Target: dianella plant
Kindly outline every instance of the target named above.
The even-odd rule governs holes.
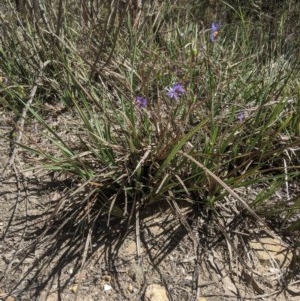
[[[54,223],[61,222],[61,226],[56,228],[56,236],[68,223],[92,235],[98,223],[105,221],[107,227],[113,221],[126,221],[126,227],[131,227],[138,214],[152,208],[163,210],[169,206],[181,215],[180,206],[189,206],[195,210],[217,210],[217,205],[230,200],[239,208],[259,215],[272,216],[281,213],[284,222],[298,212],[300,127],[299,72],[299,56],[293,39],[298,39],[297,29],[291,25],[286,11],[282,11],[274,23],[278,36],[266,32],[267,11],[257,5],[251,10],[231,2],[220,1],[203,15],[199,1],[83,1],[43,1],[36,7],[25,6],[21,9],[8,1],[7,14],[1,16],[2,29],[0,55],[0,68],[2,75],[0,107],[4,111],[14,112],[17,124],[12,141],[30,160],[25,161],[27,169],[39,174],[46,171],[59,181],[67,184],[59,203],[50,208],[48,231]],[[283,197],[270,204],[271,196],[279,192]]]

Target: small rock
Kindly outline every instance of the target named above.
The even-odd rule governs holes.
[[[111,282],[111,278],[113,278],[109,275],[104,275],[100,278],[103,280],[109,283]]]
[[[72,266],[67,269],[67,273],[70,275],[73,274],[74,270],[73,266]]]
[[[152,284],[147,287],[145,295],[145,301],[169,301],[165,287],[162,286],[157,284]]]
[[[59,200],[61,197],[61,195],[57,192],[53,192],[55,193],[50,194],[50,200],[54,202]]]
[[[108,291],[113,289],[112,288],[110,285],[106,284],[104,284],[104,291]]]
[[[75,284],[71,286],[70,290],[74,293],[76,293],[78,289],[78,285],[76,284]]]
[[[133,288],[132,284],[129,284],[127,290],[131,293],[135,292],[134,291],[134,286]]]
[[[134,241],[129,241],[123,248],[123,254],[127,256],[134,256],[136,253],[136,242]]]
[[[13,296],[9,296],[4,300],[9,301],[15,301],[15,298]]]
[[[253,240],[249,242],[249,246],[254,250],[257,256],[257,257],[261,262],[270,266],[272,266],[272,260],[276,260],[280,267],[287,267],[291,263],[293,255],[291,250],[289,250],[287,246],[282,245],[282,244],[279,240],[272,238],[261,238],[258,240]]]

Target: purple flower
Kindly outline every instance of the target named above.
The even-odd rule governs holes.
[[[136,100],[136,103],[139,109],[143,109],[146,108],[147,104],[147,99],[144,97],[142,97],[138,96]]]
[[[183,88],[180,84],[176,84],[171,88],[169,89],[167,95],[172,99],[177,100],[181,95],[185,94],[185,90]]]
[[[212,22],[211,29],[212,31],[210,35],[210,40],[212,43],[215,42],[216,38],[218,37],[219,31],[221,26],[220,23]]]
[[[4,77],[0,77],[1,80],[3,84],[7,85],[9,81],[8,82],[8,78]]]
[[[245,116],[244,112],[242,111],[240,112],[239,112],[238,116],[238,120],[241,122],[243,122],[243,120]]]

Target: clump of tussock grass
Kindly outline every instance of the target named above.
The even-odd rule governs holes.
[[[98,225],[104,221],[108,227],[112,219],[125,222],[125,227],[131,227],[138,218],[138,213],[154,206],[164,208],[165,203],[176,209],[175,204],[200,204],[211,209],[229,195],[236,197],[233,189],[265,187],[265,191],[247,200],[256,208],[268,203],[269,196],[290,182],[299,180],[299,93],[295,87],[299,87],[299,62],[282,54],[270,57],[265,51],[263,44],[258,49],[253,47],[256,25],[240,10],[234,10],[242,27],[235,23],[222,25],[218,38],[213,44],[209,40],[210,29],[191,17],[191,9],[187,10],[186,19],[177,19],[174,13],[179,7],[162,2],[161,7],[148,6],[141,19],[134,28],[134,16],[128,7],[109,6],[101,4],[105,14],[100,17],[96,12],[82,27],[79,7],[74,7],[74,13],[69,14],[64,7],[55,8],[46,0],[48,24],[28,22],[18,28],[13,24],[7,24],[5,29],[13,39],[2,41],[2,69],[11,82],[1,91],[4,109],[24,107],[41,126],[43,143],[27,145],[25,140],[19,145],[42,159],[32,163],[32,169],[44,169],[72,179],[73,184],[66,195],[53,207],[43,234],[52,232],[51,236],[42,236],[45,241],[63,239],[67,228],[74,227],[77,234],[84,238],[85,253]],[[54,127],[43,114],[43,107],[49,94],[53,105],[60,103],[73,113],[73,121]],[[176,83],[184,90],[172,99],[168,93]],[[38,81],[38,86],[32,104],[26,106],[26,99]],[[48,62],[40,78],[40,62]],[[35,138],[28,133],[25,138]],[[136,98],[144,99],[143,105]],[[263,32],[260,39],[266,40]],[[246,206],[249,213],[253,210]]]

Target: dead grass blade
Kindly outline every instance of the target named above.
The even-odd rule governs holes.
[[[92,246],[92,234],[93,230],[91,226],[89,224],[88,227],[88,234],[86,239],[84,248],[82,256],[82,261],[79,273],[78,284],[78,288],[77,288],[74,301],[76,301],[78,297],[79,288],[82,282],[82,277],[86,261],[87,261],[87,257],[89,246]]]

